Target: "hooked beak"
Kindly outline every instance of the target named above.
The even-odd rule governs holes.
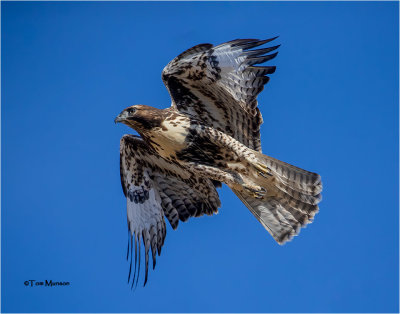
[[[115,118],[114,122],[117,123],[124,122],[126,120],[126,116],[127,116],[126,112],[122,111],[124,112],[122,112]]]

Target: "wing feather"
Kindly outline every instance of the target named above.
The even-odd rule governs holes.
[[[153,153],[152,149],[140,138],[132,135],[126,135],[121,138],[120,153],[120,163],[122,188],[127,199],[127,213],[128,227],[130,234],[130,264],[128,282],[131,278],[133,258],[133,236],[135,240],[135,264],[132,285],[137,284],[140,270],[141,256],[141,241],[144,246],[145,271],[144,286],[147,282],[148,276],[149,250],[151,250],[153,265],[153,270],[156,264],[156,254],[160,255],[166,234],[165,215],[173,228],[177,228],[179,220],[185,221],[189,218],[206,214],[210,215],[217,212],[220,205],[218,194],[212,181],[208,179],[198,178],[189,171],[176,164],[172,163]],[[129,246],[127,256],[129,259]]]
[[[265,40],[249,39],[238,39],[213,47],[209,44],[199,45],[189,49],[171,61],[163,70],[162,77],[173,101],[172,106],[181,112],[192,116],[206,124],[226,133],[250,148],[261,151],[260,136],[260,126],[263,120],[257,105],[257,97],[269,80],[268,74],[274,73],[276,66],[254,66],[268,61],[276,57],[277,53],[267,54],[277,49],[280,45],[253,50],[247,50],[268,43],[277,37]]]

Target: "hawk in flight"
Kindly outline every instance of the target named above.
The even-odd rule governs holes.
[[[171,61],[163,70],[162,77],[172,99],[172,106],[166,109],[159,109],[143,105],[134,105],[123,110],[115,120],[135,129],[141,136],[123,135],[120,144],[120,171],[122,187],[127,200],[127,219],[130,238],[127,255],[130,259],[129,282],[131,277],[133,252],[135,263],[132,285],[139,278],[141,254],[141,241],[144,245],[145,271],[144,286],[147,281],[150,249],[154,269],[156,262],[156,254],[160,255],[166,234],[165,215],[173,229],[177,229],[179,221],[185,221],[192,217],[216,214],[221,204],[216,189],[223,183],[229,186],[257,219],[279,244],[283,244],[299,232],[300,228],[311,222],[318,209],[322,187],[320,176],[265,155],[261,153],[260,127],[263,122],[256,98],[270,78],[266,76],[275,72],[275,66],[255,66],[275,58],[278,46],[254,49],[271,41],[277,37],[268,40],[238,39],[218,45],[202,44],[190,48]]]

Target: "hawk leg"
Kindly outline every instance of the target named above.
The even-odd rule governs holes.
[[[232,172],[222,170],[216,167],[211,166],[197,163],[193,162],[188,162],[187,165],[189,169],[201,176],[204,176],[214,180],[223,182],[229,186],[238,190],[245,190],[255,198],[262,198],[266,195],[266,190],[262,187],[251,183],[243,178],[240,174]]]

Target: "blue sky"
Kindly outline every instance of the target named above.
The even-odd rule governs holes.
[[[1,130],[2,150],[2,214],[1,218],[2,252],[2,312],[398,312],[398,172],[398,2],[255,2],[251,3],[229,2],[216,3],[64,2],[2,2],[2,86]],[[291,242],[281,248],[227,187],[220,189],[222,207],[218,216],[193,219],[173,231],[168,224],[166,241],[155,271],[150,272],[148,285],[132,292],[127,284],[128,264],[125,259],[127,241],[126,206],[119,180],[119,139],[123,134],[133,132],[125,126],[113,124],[114,117],[125,107],[140,103],[162,108],[170,106],[170,98],[161,81],[161,70],[172,58],[191,46],[206,42],[216,44],[238,38],[269,38],[278,35],[279,56],[271,62],[278,68],[258,100],[264,117],[262,140],[264,153],[322,175],[324,185],[323,198],[316,220]],[[69,287],[24,287],[24,280],[70,281]]]

